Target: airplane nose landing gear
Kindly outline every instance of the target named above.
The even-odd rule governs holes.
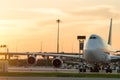
[[[99,68],[100,70],[99,65],[95,64],[94,67],[90,67],[90,72],[99,72]]]

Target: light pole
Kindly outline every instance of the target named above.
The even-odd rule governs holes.
[[[55,20],[57,21],[58,25],[57,37],[57,53],[59,53],[59,27],[60,19]]]
[[[42,46],[43,44],[41,40],[41,42],[41,54],[42,52]]]

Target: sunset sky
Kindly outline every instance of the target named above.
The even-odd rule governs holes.
[[[110,22],[110,18],[113,18],[113,22],[112,41],[112,46],[116,49],[120,49],[120,0],[0,0],[0,44],[6,44],[8,47],[10,51],[26,52],[29,51],[40,51],[41,49],[41,42],[42,44],[42,51],[45,52],[56,52],[57,31],[57,24],[56,20],[59,18],[61,20],[60,25],[60,51],[69,52],[78,52],[78,44],[77,35],[84,35],[88,38],[90,34],[97,34],[99,35],[107,42],[109,28]]]

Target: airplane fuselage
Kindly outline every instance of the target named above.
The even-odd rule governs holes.
[[[105,63],[109,63],[111,59],[110,56],[110,54],[114,51],[111,51],[111,47],[105,43],[105,41],[99,36],[94,34],[90,36],[87,43],[86,43],[84,55],[85,60],[89,63],[99,63],[104,64]]]

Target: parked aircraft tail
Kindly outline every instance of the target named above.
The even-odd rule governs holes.
[[[111,41],[112,33],[112,19],[111,17],[110,26],[108,39],[108,44],[111,45]]]

